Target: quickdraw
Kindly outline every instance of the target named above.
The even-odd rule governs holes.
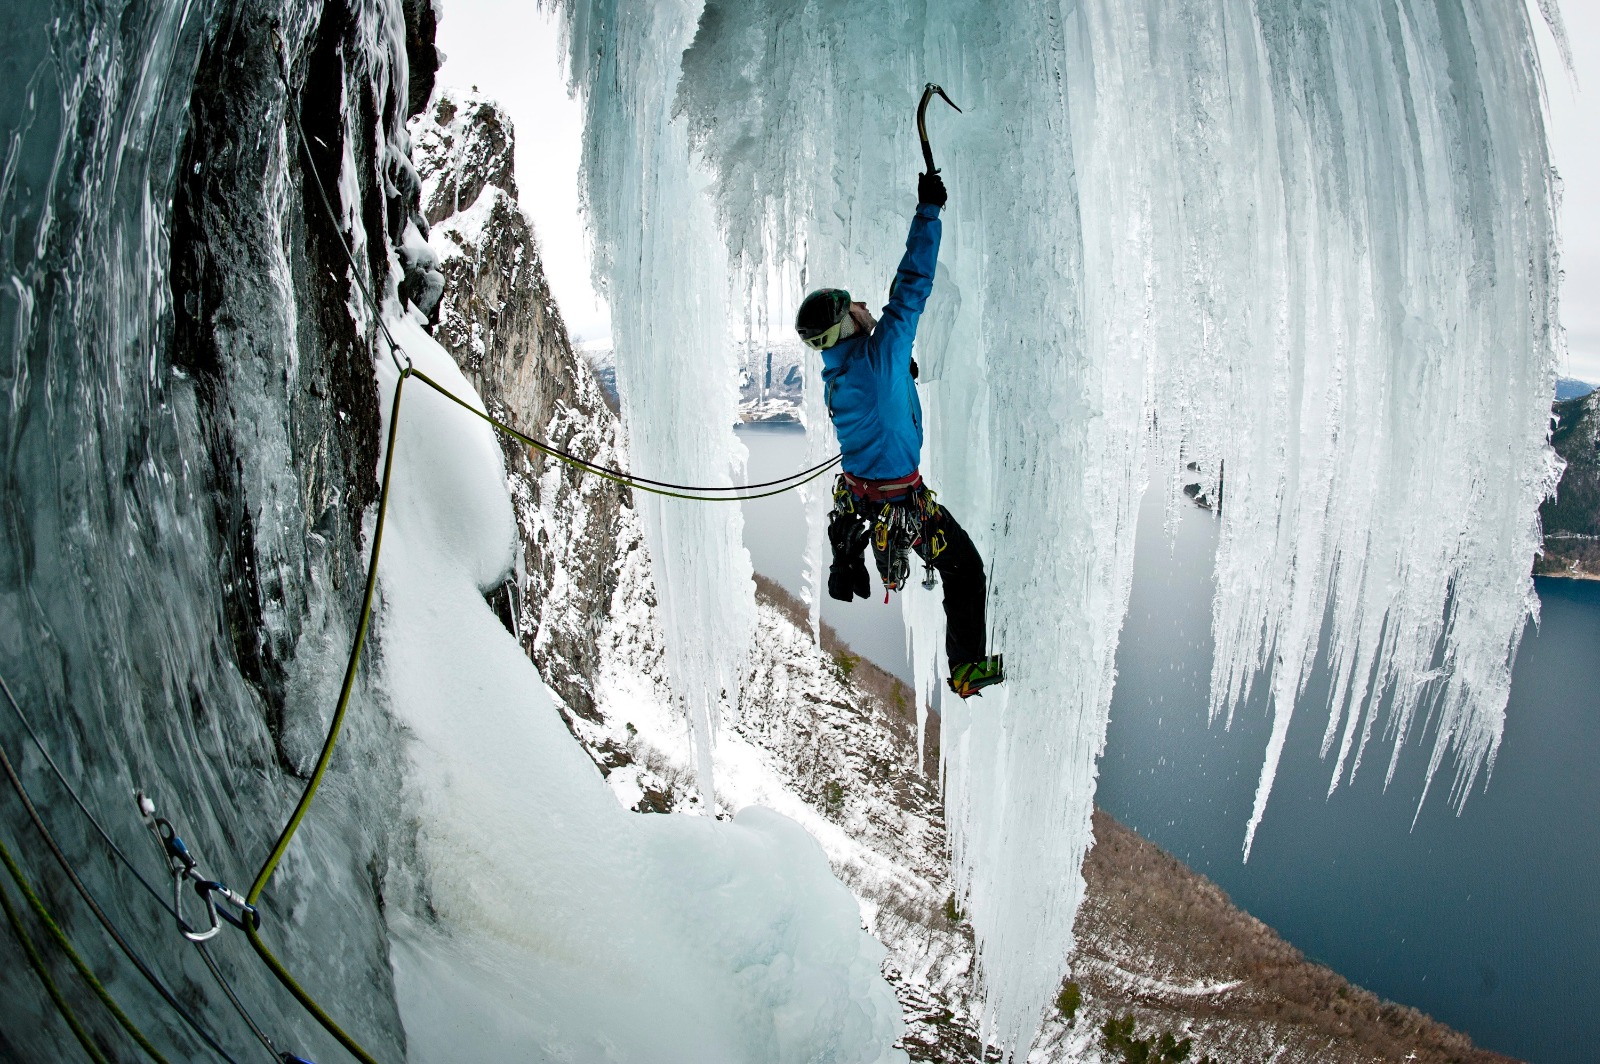
[[[910,553],[921,540],[921,516],[906,506],[885,502],[881,508],[874,526],[874,555],[885,590],[885,603],[891,591],[902,589],[910,579]]]
[[[882,502],[871,524],[871,541],[875,563],[884,586],[886,604],[891,592],[902,589],[909,583],[911,570],[910,555],[922,544],[929,522],[942,513],[934,491],[919,486],[904,496]],[[942,555],[949,543],[943,529],[935,529],[928,541],[928,554],[917,551],[923,563],[924,573],[920,583],[924,589],[933,590],[939,581],[932,561]],[[836,479],[833,495],[835,513],[865,516],[860,508],[864,500],[854,494],[843,475]]]
[[[842,474],[836,477],[833,491],[834,509],[839,512],[850,514],[856,514],[855,498]]]
[[[173,881],[173,908],[179,929],[185,938],[196,943],[204,942],[219,934],[223,920],[243,929],[246,921],[256,930],[260,927],[260,913],[239,894],[220,881],[208,878],[200,872],[198,862],[169,820],[156,815],[154,802],[141,792],[136,796],[140,812],[166,858]],[[185,882],[191,883],[204,904],[206,924],[200,931],[184,917],[183,899]],[[218,897],[238,911],[238,916],[218,909]]]

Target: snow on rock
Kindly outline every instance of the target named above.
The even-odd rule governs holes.
[[[642,818],[619,807],[581,748],[569,736],[552,694],[482,597],[514,564],[515,525],[496,440],[488,427],[413,381],[401,409],[389,519],[381,567],[384,688],[394,712],[408,730],[421,894],[395,918],[394,965],[411,1060],[523,1060],[531,1047],[557,1059],[663,1061],[903,1060],[890,1046],[900,1028],[899,1008],[877,971],[884,949],[860,930],[858,909],[804,829],[769,810],[748,808],[728,822],[690,817]],[[477,395],[451,359],[411,318],[395,315],[388,323],[417,367],[471,402]],[[380,363],[385,402],[397,386],[398,372]]]
[[[517,193],[514,177],[514,140],[509,120],[498,104],[477,92],[445,87],[436,92],[425,113],[412,122],[411,132],[421,189],[421,207],[431,225],[471,207],[488,186],[506,191],[515,201]]]
[[[607,467],[626,466],[620,428],[584,359],[574,351],[548,285],[531,219],[515,198],[512,121],[495,102],[442,86],[427,111],[410,125],[424,201],[433,203],[430,243],[446,282],[434,334],[486,401],[489,413],[512,427],[580,459]],[[627,491],[530,449],[507,435],[499,439],[521,534],[522,557],[504,587],[495,592],[496,607],[572,714],[593,714],[601,629],[607,624],[617,550],[641,550]]]

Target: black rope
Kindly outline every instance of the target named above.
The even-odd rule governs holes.
[[[38,751],[73,801],[107,846],[162,908],[177,920],[178,914],[162,893],[150,884],[87,807],[51,755],[12,692],[3,674],[0,674],[0,689],[21,724],[28,733]]]
[[[417,372],[420,379],[529,446],[584,470],[647,492],[657,488],[680,492],[713,493],[739,492],[785,485],[784,491],[799,486],[842,459],[842,453],[813,466],[778,479],[760,483],[729,486],[686,485],[641,476],[628,471],[594,463],[539,439],[529,436],[477,411],[436,383]],[[306,170],[310,175],[352,269],[352,278],[372,311],[374,319],[390,345],[390,354],[398,369],[410,368],[408,355],[406,367],[401,365],[395,353],[403,354],[404,350],[391,333],[361,275],[361,269],[345,239],[338,215],[317,170],[308,140],[296,116],[291,116],[298,140],[304,152]],[[698,501],[743,501],[718,497]]]
[[[231,1064],[238,1063],[181,1003],[152,970],[106,913],[80,877],[46,825],[4,747],[0,743],[0,766],[22,803],[29,819],[74,887],[107,933],[162,998],[211,1049]],[[17,701],[4,676],[0,673],[0,690],[63,787],[106,844],[164,909],[182,925],[181,917],[166,900],[146,879],[95,818],[52,758]],[[243,1020],[277,1061],[280,1053],[253,1020],[203,945],[196,943],[203,958]]]

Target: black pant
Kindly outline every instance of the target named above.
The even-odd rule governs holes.
[[[880,538],[873,535],[885,525],[891,526],[891,542],[894,528],[910,530],[912,551],[939,573],[944,583],[944,608],[947,620],[946,651],[950,668],[986,657],[986,582],[983,561],[971,539],[946,508],[938,504],[929,489],[921,488],[889,503],[858,498],[847,490],[835,491],[835,522],[850,514],[862,524],[865,535],[857,537],[829,536],[834,545],[833,569],[839,573],[862,563],[861,552],[867,541],[872,543],[881,577],[889,583],[892,549],[879,549]]]

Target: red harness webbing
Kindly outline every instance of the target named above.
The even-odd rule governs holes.
[[[842,473],[847,485],[855,497],[871,501],[892,501],[903,497],[924,485],[919,471],[914,471],[910,476],[891,480],[874,480],[856,477],[847,472]]]

